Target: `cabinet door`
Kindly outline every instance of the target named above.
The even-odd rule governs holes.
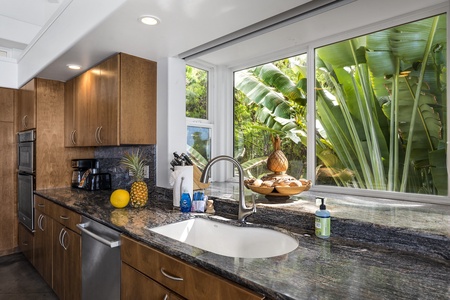
[[[55,222],[53,233],[54,249],[53,258],[53,289],[58,297],[63,300],[72,299],[81,299],[81,236],[57,222]]]
[[[36,128],[36,83],[35,78],[19,89],[18,98],[18,130],[21,131]]]
[[[52,252],[53,242],[52,235],[53,221],[49,216],[38,210],[36,210],[35,228],[34,255],[34,265],[37,270],[48,284],[52,287]]]
[[[94,84],[95,78],[95,72],[87,71],[74,79],[73,107],[74,109],[73,122],[72,126],[75,131],[74,138],[77,146],[88,146],[95,145],[95,130],[93,116],[90,107],[93,95],[95,92]]]
[[[96,68],[100,73],[99,89],[96,94],[94,112],[96,112],[96,141],[98,145],[106,146],[113,145],[119,145],[119,66],[120,55],[115,55],[102,63]]]
[[[148,277],[126,264],[122,262],[121,269],[121,299],[148,300],[154,300],[158,299],[163,300],[181,300],[182,298],[171,292],[167,289]]]
[[[127,54],[121,53],[120,58],[121,65],[120,70],[120,139],[120,144],[156,144],[156,112],[157,108],[156,101],[157,82],[156,78],[157,74],[157,67],[156,62],[150,61]]]
[[[64,300],[64,254],[65,250],[62,245],[61,240],[62,236],[65,231],[64,226],[57,222],[54,222],[53,235],[53,283],[52,287],[55,293],[59,299]]]
[[[65,147],[72,147],[77,146],[77,141],[76,137],[77,134],[75,118],[75,98],[74,91],[75,79],[67,81],[64,85],[64,143]]]
[[[66,234],[62,236],[62,241],[63,247],[65,251],[64,260],[64,299],[69,300],[77,300],[81,299],[81,236],[71,230],[66,228]]]

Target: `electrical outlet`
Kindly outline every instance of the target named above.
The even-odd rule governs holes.
[[[144,178],[148,179],[149,177],[149,166],[147,165],[145,166],[144,167]]]

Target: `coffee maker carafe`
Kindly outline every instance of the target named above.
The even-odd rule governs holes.
[[[98,160],[94,159],[74,159],[70,162],[73,169],[74,169],[72,173],[72,187],[81,188],[83,188],[83,175],[86,181],[86,177],[90,174],[94,174],[98,173],[99,165],[99,164]]]

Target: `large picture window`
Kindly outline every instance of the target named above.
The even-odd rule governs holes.
[[[446,15],[443,14],[321,47],[315,50],[316,58],[315,70],[316,78],[316,135],[316,159],[317,165],[316,184],[375,190],[436,195],[448,195],[446,159],[447,151],[446,59],[447,47]]]
[[[261,177],[269,172],[265,167],[265,160],[272,150],[271,136],[278,135],[282,138],[282,149],[291,164],[287,173],[295,177],[306,177],[306,161],[315,161],[315,165],[307,166],[315,169],[314,184],[321,187],[339,187],[363,190],[448,196],[447,153],[447,104],[446,99],[447,15],[442,14],[319,47],[311,51],[315,56],[314,71],[307,72],[306,54],[296,56],[234,72],[234,156],[241,162],[249,177]],[[314,118],[314,130],[307,130],[307,101],[311,105],[315,103]],[[307,97],[307,79],[314,80],[313,86],[315,97]],[[316,135],[308,141],[314,141],[314,147],[306,148],[307,132]],[[306,78],[308,74],[315,74],[315,78]],[[306,159],[308,149],[308,156],[316,159]],[[314,174],[311,169],[307,174]]]

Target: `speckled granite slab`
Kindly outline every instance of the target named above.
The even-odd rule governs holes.
[[[119,230],[128,235],[173,256],[222,276],[264,295],[270,299],[450,299],[450,264],[448,259],[438,258],[408,251],[403,251],[382,247],[375,243],[361,243],[356,239],[347,239],[335,234],[328,240],[321,240],[311,235],[308,228],[300,230],[292,225],[293,233],[299,240],[299,248],[285,255],[262,259],[248,259],[220,256],[176,241],[152,232],[149,228],[193,217],[189,214],[182,214],[171,207],[172,200],[155,193],[147,207],[142,209],[114,209],[109,202],[109,191],[94,192],[84,191],[68,188],[36,191],[40,195]],[[264,203],[259,203],[257,215],[251,220],[256,223],[264,217]],[[234,204],[230,201],[216,201],[217,209],[221,209],[220,202],[232,210]],[[302,214],[297,214],[298,224],[308,224],[311,220],[303,220]],[[272,216],[272,220],[264,224],[276,223],[283,225]],[[276,209],[269,213],[276,214]]]

